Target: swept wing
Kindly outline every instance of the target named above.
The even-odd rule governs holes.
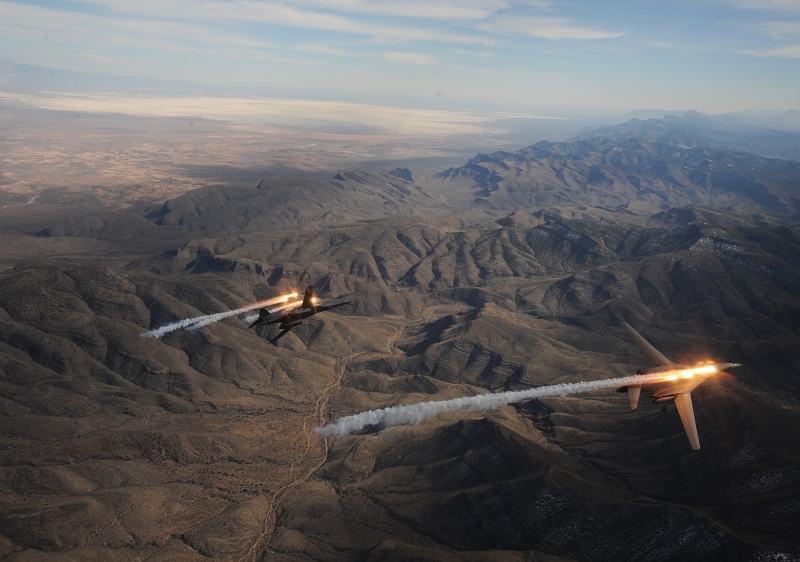
[[[663,380],[652,383],[637,385],[631,385],[618,389],[619,393],[627,391],[629,398],[631,409],[636,409],[642,388],[651,393],[651,397],[655,403],[665,402],[674,400],[684,428],[693,449],[698,450],[700,446],[691,397],[690,393],[705,380],[711,374],[740,365],[728,363],[699,366],[694,368],[674,364],[658,351],[627,323],[622,321],[622,326],[647,357],[657,368],[643,371],[663,373]],[[618,375],[623,376],[629,375],[615,365],[611,365],[611,369]]]

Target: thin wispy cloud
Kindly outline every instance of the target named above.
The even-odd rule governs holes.
[[[530,16],[526,17],[514,16],[499,17],[490,22],[483,23],[478,26],[483,31],[494,33],[511,33],[525,35],[532,37],[554,40],[587,40],[610,39],[620,37],[625,33],[572,25],[568,20],[559,18]]]
[[[761,22],[750,25],[751,29],[775,39],[784,39],[795,36],[800,35],[800,21],[770,21],[766,22]]]
[[[737,9],[750,10],[774,11],[795,12],[800,12],[800,3],[796,0],[720,0],[720,1]]]
[[[545,108],[587,104],[624,109],[631,103],[715,112],[751,106],[752,100],[765,100],[773,108],[796,107],[800,81],[800,67],[796,66],[800,41],[800,0],[712,0],[705,2],[664,2],[607,1],[602,4],[561,0],[141,0],[0,0],[0,59],[67,70],[124,74],[236,88],[258,95],[284,96],[286,91],[307,99],[383,101],[390,98],[419,108],[455,104],[461,109],[493,107],[538,112]],[[782,59],[780,72],[765,73],[758,58]]]
[[[42,31],[48,34],[48,40],[53,42],[78,41],[80,45],[96,45],[106,47],[134,47],[185,52],[200,49],[204,46],[225,48],[242,47],[257,49],[268,49],[274,47],[274,43],[253,37],[245,37],[212,27],[192,23],[157,20],[157,21],[68,12],[16,3],[0,1],[0,11],[3,15],[4,32],[8,34],[21,33],[23,37],[38,37]],[[35,30],[35,35],[26,35]]]
[[[383,59],[394,62],[417,64],[433,64],[437,62],[437,59],[431,56],[422,53],[408,52],[387,51],[381,54]]]
[[[346,13],[371,14],[387,16],[396,16],[420,19],[467,20],[484,19],[493,13],[508,7],[510,2],[493,0],[481,1],[471,1],[467,0],[457,1],[415,0],[374,2],[363,0],[300,0],[295,4],[318,8],[331,9]]]
[[[494,56],[493,53],[486,51],[477,51],[462,49],[454,48],[449,51],[454,54],[485,58],[490,58]]]
[[[337,56],[352,56],[352,53],[344,50],[326,45],[294,45],[293,48],[298,51],[323,54]]]
[[[405,24],[393,25],[375,21],[366,21],[324,11],[304,9],[282,3],[243,1],[235,2],[208,1],[200,4],[184,0],[172,2],[156,2],[149,0],[130,2],[123,0],[107,0],[102,4],[115,12],[154,19],[161,17],[177,18],[199,21],[203,20],[217,22],[225,21],[251,25],[257,23],[302,29],[368,36],[376,39],[397,41],[420,40],[444,43],[477,44],[490,45],[496,41],[482,36],[450,32]]]
[[[800,45],[791,45],[791,46],[741,51],[745,54],[761,57],[797,58],[800,59]]]

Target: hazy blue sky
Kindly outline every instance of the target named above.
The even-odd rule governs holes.
[[[66,70],[185,80],[222,87],[247,87],[254,94],[381,103],[388,102],[436,108],[487,108],[517,110],[592,110],[627,111],[638,108],[693,109],[713,113],[746,109],[800,109],[800,0],[632,0],[626,1],[472,0],[299,0],[292,2],[160,0],[33,0],[16,2],[0,1],[0,59]]]

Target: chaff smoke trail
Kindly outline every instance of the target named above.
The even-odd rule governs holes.
[[[412,405],[394,406],[376,410],[372,410],[341,418],[314,431],[327,437],[344,436],[370,425],[382,424],[386,426],[405,424],[418,424],[427,418],[446,412],[461,411],[492,410],[511,403],[534,398],[560,396],[595,390],[653,383],[713,373],[717,369],[705,367],[675,371],[574,383],[560,384],[519,391],[513,391],[465,397],[442,401],[424,402]]]
[[[225,318],[232,316],[234,312],[238,314],[242,312],[246,312],[254,309],[247,306],[245,309],[240,309],[234,311],[212,315],[209,318],[201,320],[187,327],[187,331],[194,331]],[[282,311],[292,307],[300,305],[303,301],[294,301],[284,303],[276,307],[270,307],[270,313]],[[244,322],[250,324],[258,318],[259,314],[257,313],[243,319]],[[264,308],[264,305],[257,307],[260,308]]]
[[[291,294],[276,297],[260,301],[235,310],[233,310],[222,313],[211,314],[172,322],[164,325],[156,329],[140,334],[142,338],[152,337],[159,338],[172,331],[183,328],[187,328],[196,329],[229,317],[260,308],[264,308],[273,304],[286,302],[290,298],[296,296],[296,292]]]
[[[288,309],[293,307],[301,305],[303,301],[298,300],[296,301],[292,301],[281,305],[281,306],[270,309],[270,313],[280,312]],[[260,313],[256,313],[241,319],[245,324],[250,325],[258,319]],[[197,329],[202,326],[194,325],[188,328],[188,330],[193,330]]]

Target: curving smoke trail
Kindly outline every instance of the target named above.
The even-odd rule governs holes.
[[[512,391],[458,398],[449,400],[425,402],[412,405],[394,406],[376,410],[372,410],[341,418],[314,431],[326,437],[344,436],[370,425],[382,424],[386,426],[405,424],[418,424],[427,418],[446,412],[461,411],[492,410],[508,404],[532,398],[562,396],[595,390],[652,383],[668,380],[666,372],[648,375],[638,375],[584,382],[560,384],[519,391]]]
[[[272,308],[270,311],[271,313],[280,312],[288,309],[294,307],[301,305],[303,301],[302,300],[298,300],[285,303],[278,307]],[[259,315],[260,314],[256,313],[241,319],[245,324],[250,325],[258,319]],[[189,327],[188,330],[195,330],[203,326],[195,325]]]
[[[189,331],[194,331],[225,318],[244,312],[247,312],[253,310],[252,305],[244,308],[233,311],[211,315],[207,318],[200,320],[186,328]],[[270,309],[271,313],[282,311],[291,307],[300,305],[303,301],[294,301],[283,303],[279,306]],[[257,313],[243,319],[244,322],[250,324],[258,318],[259,314]],[[263,304],[257,308],[265,308]]]
[[[283,303],[290,298],[297,295],[294,293],[260,301],[241,308],[221,313],[211,314],[172,322],[164,325],[156,329],[140,334],[142,338],[152,337],[159,338],[168,333],[178,329],[185,328],[194,330],[226,318],[231,317],[246,312],[278,303]]]

